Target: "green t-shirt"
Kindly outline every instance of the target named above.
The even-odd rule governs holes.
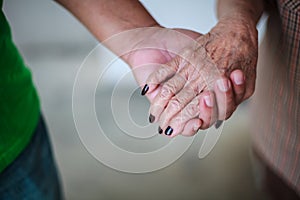
[[[0,16],[0,172],[4,170],[9,164],[13,162],[26,146],[29,142],[37,125],[40,113],[38,97],[31,78],[31,73],[26,67],[17,49],[12,40],[11,32],[9,26],[2,10],[3,0],[0,0],[0,9],[1,7]]]

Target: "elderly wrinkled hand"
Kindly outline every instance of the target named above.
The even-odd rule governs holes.
[[[159,133],[165,132],[165,134],[172,137],[179,134],[186,135],[193,135],[200,129],[205,129],[209,127],[218,120],[223,120],[228,119],[240,103],[251,96],[254,92],[258,51],[257,31],[255,25],[245,20],[237,18],[223,18],[219,22],[208,34],[199,37],[194,44],[190,45],[181,51],[181,53],[162,67],[158,69],[150,75],[144,88],[147,88],[147,95],[149,95],[159,87],[160,89],[154,100],[151,103],[149,121],[159,123]]]
[[[126,50],[125,50],[118,45],[119,49],[114,51],[123,51],[128,53],[121,56],[131,67],[136,80],[141,87],[145,84],[145,82],[151,73],[160,68],[161,65],[166,63],[172,60],[179,51],[186,46],[187,46],[197,38],[201,36],[202,34],[189,30],[185,29],[169,29],[162,27],[153,27],[149,28],[137,29],[129,32],[123,36],[118,38],[117,43],[122,43]],[[147,95],[149,101],[152,102],[159,91],[161,87],[157,87],[155,91],[153,91]],[[142,93],[146,91],[147,87],[146,87]]]

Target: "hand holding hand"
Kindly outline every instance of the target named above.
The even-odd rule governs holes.
[[[257,31],[255,25],[242,18],[233,17],[220,19],[219,23],[207,34],[197,39],[197,42],[187,47],[176,57],[150,75],[147,81],[149,89],[147,94],[150,95],[160,87],[160,91],[153,101],[150,108],[150,118],[154,121],[158,121],[160,125],[159,132],[165,131],[165,134],[175,136],[181,133],[183,135],[192,135],[196,133],[198,129],[206,129],[218,120],[223,120],[229,118],[238,105],[253,94],[254,90],[256,74],[256,67],[258,51]]]
[[[141,87],[145,86],[145,82],[151,73],[158,69],[163,65],[171,61],[176,55],[180,50],[187,46],[201,36],[201,34],[189,30],[183,29],[170,29],[159,27],[154,27],[150,28],[145,28],[131,32],[134,33],[134,37],[130,36],[131,37],[126,36],[122,42],[130,43],[128,44],[123,44],[128,50],[127,46],[131,46],[128,54],[121,56],[131,67],[136,80]],[[158,93],[161,87],[157,87],[155,91],[152,90],[151,94],[146,95],[151,103],[155,97]],[[145,94],[149,87],[145,87],[142,93]],[[168,67],[166,64],[165,66],[167,69]],[[132,40],[127,38],[133,38]],[[118,41],[121,41],[119,38]]]

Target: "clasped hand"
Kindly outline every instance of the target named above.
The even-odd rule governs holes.
[[[194,39],[194,42],[182,42],[178,41],[178,37],[162,37],[165,30],[161,30],[160,37],[166,48],[165,51],[161,51],[136,52],[131,54],[128,58],[130,64],[133,65],[143,64],[147,61],[141,58],[147,58],[161,65],[153,67],[147,74],[149,75],[142,90],[142,94],[147,96],[151,102],[149,119],[150,123],[159,122],[158,132],[173,137],[179,134],[187,136],[192,136],[200,129],[207,129],[218,120],[225,120],[229,118],[235,110],[239,104],[248,98],[253,94],[255,85],[257,57],[258,53],[257,31],[255,26],[251,25],[240,19],[222,19],[209,33],[202,35],[186,30],[176,29]],[[177,43],[180,50],[177,55],[166,53],[168,44],[172,42]],[[135,73],[136,77],[140,77],[139,73]],[[143,81],[139,81],[141,85]]]

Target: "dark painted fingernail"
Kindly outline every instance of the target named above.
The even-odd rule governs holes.
[[[222,125],[223,121],[221,120],[217,120],[217,122],[215,124],[215,128],[217,129]]]
[[[154,117],[151,113],[149,116],[149,122],[152,123],[155,121],[155,115]]]
[[[158,133],[161,134],[163,133],[163,131],[159,125],[158,129]]]
[[[173,130],[169,125],[165,131],[165,135],[166,135],[170,136],[173,132]]]
[[[148,84],[146,84],[142,90],[141,92],[141,96],[142,94],[143,96],[148,92],[149,88]]]

